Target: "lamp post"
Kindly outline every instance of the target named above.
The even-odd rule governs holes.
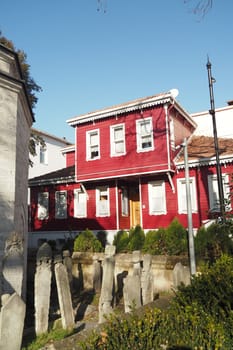
[[[209,86],[210,100],[211,110],[210,108],[209,112],[212,116],[213,129],[214,141],[216,160],[216,167],[217,175],[218,189],[219,197],[220,209],[221,219],[224,223],[225,219],[225,209],[224,196],[222,178],[220,162],[219,155],[219,150],[217,132],[216,124],[215,111],[214,97],[213,88],[213,84],[215,80],[212,76],[211,68],[211,64],[208,57],[208,61],[206,67],[207,67],[208,75]]]
[[[187,139],[185,137],[183,144],[184,154],[185,174],[186,194],[187,207],[188,225],[188,240],[189,250],[190,268],[190,272],[191,276],[196,274],[195,252],[194,247],[193,229],[192,216],[191,196],[190,185],[189,171],[188,160]]]

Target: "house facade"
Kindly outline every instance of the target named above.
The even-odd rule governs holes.
[[[89,228],[95,232],[106,230],[110,243],[116,232],[121,229],[128,229],[139,224],[145,230],[155,229],[167,226],[176,216],[183,225],[187,227],[187,213],[184,162],[182,155],[182,146],[184,139],[189,139],[189,160],[194,162],[190,170],[190,182],[192,201],[193,223],[194,229],[199,227],[213,217],[213,212],[218,213],[217,199],[215,162],[211,154],[213,146],[213,139],[209,140],[208,152],[204,146],[202,152],[206,151],[205,156],[198,156],[201,151],[195,152],[195,144],[200,146],[200,139],[191,138],[196,128],[196,123],[176,100],[173,91],[166,93],[135,100],[119,105],[75,117],[69,120],[68,124],[75,128],[75,149],[73,156],[69,155],[69,160],[65,169],[39,177],[30,180],[31,193],[32,233],[32,245],[39,238],[45,237],[53,239],[59,235],[63,236]],[[224,172],[227,176],[225,183],[226,196],[232,164],[228,153],[228,160],[223,163]]]

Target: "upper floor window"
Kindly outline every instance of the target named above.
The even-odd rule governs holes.
[[[117,156],[125,154],[125,129],[124,124],[118,124],[120,125],[115,125],[111,126],[110,130],[111,142],[111,156]]]
[[[136,121],[137,141],[137,150],[138,152],[147,151],[153,150],[154,148],[153,133],[152,118],[147,118],[145,119],[141,119]]]
[[[42,192],[38,193],[38,210],[37,215],[39,220],[43,220],[48,219],[49,215],[49,193],[47,192]]]
[[[218,182],[217,175],[210,175],[209,174],[208,179],[209,200],[210,211],[215,212],[219,212],[220,210],[219,192],[218,187]],[[225,203],[225,210],[227,211],[231,210],[231,206],[229,202],[229,196],[230,192],[229,179],[227,174],[222,174],[223,192]]]
[[[108,216],[110,215],[109,198],[109,188],[106,186],[101,186],[96,189],[96,216],[99,217],[103,217]]]
[[[181,178],[177,180],[177,184],[178,202],[178,211],[181,215],[183,213],[187,214],[187,205],[186,186],[186,180],[185,178]],[[196,193],[195,178],[189,178],[190,186],[190,196],[191,206],[192,212],[197,212],[197,198]]]
[[[74,217],[81,218],[86,217],[87,215],[87,194],[80,189],[75,189],[74,192]]]
[[[164,181],[155,181],[148,184],[149,207],[149,214],[152,215],[157,215],[166,214],[166,202],[165,185]]]
[[[87,160],[91,160],[100,158],[100,143],[99,134],[99,130],[94,130],[90,131],[87,131],[86,136],[87,157]]]
[[[48,164],[48,160],[47,147],[45,146],[41,146],[40,149],[40,164]]]
[[[63,219],[67,218],[67,191],[56,191],[55,194],[55,218],[59,219]]]

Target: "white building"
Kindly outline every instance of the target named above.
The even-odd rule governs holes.
[[[233,138],[233,101],[229,101],[227,106],[226,107],[216,108],[215,113],[216,124],[217,132],[217,136],[220,138]],[[213,136],[213,126],[212,117],[209,112],[210,111],[203,111],[205,112],[200,112],[192,114],[191,115],[191,116],[196,123],[197,125],[197,129],[196,129],[194,134],[196,135]]]
[[[29,167],[29,179],[55,171],[62,168],[66,167],[66,155],[62,151],[65,147],[73,145],[64,138],[60,138],[43,131],[37,129],[31,128],[31,132],[42,137],[45,143],[44,147],[40,145],[41,144],[36,145],[36,156],[32,157],[31,155],[30,157],[34,165]]]

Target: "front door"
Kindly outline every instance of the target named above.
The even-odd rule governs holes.
[[[140,204],[139,189],[137,185],[135,185],[130,188],[130,193],[129,197],[130,201],[130,223],[131,227],[134,227],[141,224],[140,215]]]

